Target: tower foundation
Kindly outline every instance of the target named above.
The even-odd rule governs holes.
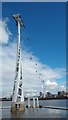
[[[20,103],[16,102],[13,102],[11,106],[11,112],[24,112],[25,111],[25,107],[24,103],[18,102]]]

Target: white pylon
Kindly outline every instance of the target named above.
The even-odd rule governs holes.
[[[33,108],[37,107],[35,105],[35,98],[33,98]]]
[[[15,78],[13,91],[12,100],[11,111],[16,111],[17,109],[17,104],[19,107],[19,111],[24,111],[24,101],[23,88],[22,74],[22,69],[21,58],[21,54],[20,41],[20,26],[23,26],[24,25],[21,19],[21,17],[18,13],[17,15],[13,15],[13,17],[15,20],[18,27],[18,39],[17,52],[16,66]]]
[[[39,101],[37,97],[37,106],[39,109]]]
[[[30,98],[28,96],[28,108],[30,108]]]

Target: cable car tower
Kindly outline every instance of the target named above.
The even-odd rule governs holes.
[[[21,58],[21,54],[20,41],[20,27],[24,27],[24,24],[22,20],[20,15],[18,14],[14,15],[13,16],[13,17],[16,22],[16,24],[18,28],[18,38],[17,51],[16,65],[15,79],[14,84],[13,92],[12,99],[11,108],[11,112],[17,112],[15,111],[24,112],[25,111],[24,102],[23,88],[22,74],[22,69]]]

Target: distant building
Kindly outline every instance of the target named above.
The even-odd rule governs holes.
[[[45,97],[48,98],[66,98],[67,97],[68,99],[68,92],[62,91],[58,91],[58,93],[56,94],[52,94],[51,92],[47,92]],[[40,92],[39,94],[39,98],[40,96],[41,98],[45,96],[44,95],[43,92]]]
[[[43,92],[40,92],[40,97],[43,97],[44,96]]]
[[[62,96],[66,96],[66,92],[64,91],[61,92]]]
[[[59,90],[58,95],[59,96],[61,96],[61,92]]]
[[[47,95],[52,96],[52,93],[48,92],[47,91]]]
[[[68,92],[66,92],[66,95],[68,99]]]
[[[52,97],[53,96],[52,93],[48,92],[47,91],[46,97]]]
[[[58,94],[58,96],[66,96],[66,92],[64,91],[59,91]]]
[[[52,95],[54,99],[55,98],[57,97],[57,94],[54,94]]]

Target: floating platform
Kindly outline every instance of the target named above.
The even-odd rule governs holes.
[[[46,106],[42,108],[44,108],[55,109],[66,110],[68,110],[68,108],[60,107],[48,106]]]
[[[45,108],[54,109],[67,110],[68,110],[68,108],[63,107],[59,107],[49,106],[44,106],[44,107],[40,105],[39,107],[34,107],[37,108]],[[0,107],[0,109],[11,109],[11,107],[9,106],[5,107]],[[33,106],[29,107],[32,108],[33,108]],[[25,107],[28,108],[28,106]]]

